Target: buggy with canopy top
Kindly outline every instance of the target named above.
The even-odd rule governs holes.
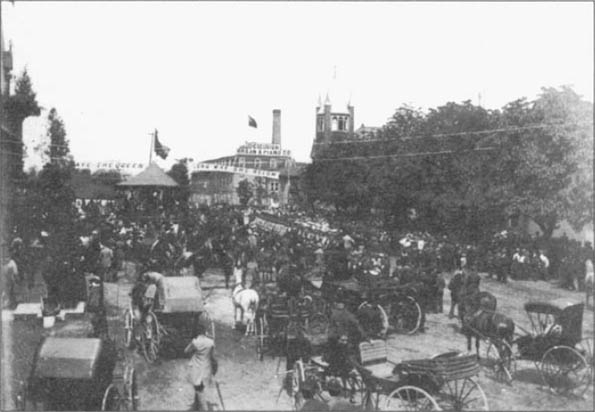
[[[591,338],[583,339],[583,319],[584,303],[561,298],[546,302],[538,301],[527,302],[524,307],[530,322],[531,331],[520,328],[526,333],[514,339],[512,346],[503,341],[492,341],[487,349],[486,358],[488,366],[495,374],[497,378],[511,382],[517,367],[517,361],[523,360],[533,362],[541,377],[543,384],[556,394],[573,395],[581,396],[592,385],[593,361],[593,342]]]
[[[131,348],[138,344],[143,355],[148,362],[154,362],[158,357],[161,350],[166,349],[172,353],[181,353],[188,341],[196,337],[197,327],[200,321],[206,328],[207,335],[213,339],[215,338],[215,330],[214,323],[205,308],[199,279],[195,277],[187,277],[178,276],[163,278],[162,302],[157,306],[150,307],[143,319],[137,321],[131,304],[125,314],[125,337],[127,345]]]
[[[27,382],[17,397],[19,410],[136,410],[139,401],[135,370],[132,366],[119,361],[114,342],[109,339],[65,337],[46,337],[41,343],[35,355],[32,369]]]

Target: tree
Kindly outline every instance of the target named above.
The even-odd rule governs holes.
[[[15,92],[4,99],[2,104],[3,112],[2,114],[14,137],[15,141],[11,141],[7,146],[12,154],[11,158],[12,162],[9,172],[10,176],[14,179],[19,179],[23,177],[23,157],[22,128],[23,122],[27,117],[40,115],[40,108],[36,99],[36,94],[33,89],[32,82],[26,69],[24,69],[22,73],[17,79],[15,85]]]
[[[253,196],[253,188],[251,183],[246,179],[244,179],[238,183],[237,192],[239,198],[240,204],[245,207],[246,207]]]
[[[48,149],[46,150],[46,154],[49,158],[50,162],[59,162],[63,163],[69,161],[68,157],[70,153],[69,142],[66,136],[66,132],[64,124],[62,120],[58,114],[56,109],[52,108],[49,113],[48,118],[48,126],[47,135],[50,141]]]
[[[179,187],[174,197],[183,205],[187,204],[190,192],[190,181],[188,175],[188,171],[187,162],[192,159],[185,158],[177,161],[171,168],[167,173],[173,179],[178,183]]]
[[[503,126],[518,126],[527,128],[506,134],[501,150],[500,163],[508,168],[507,174],[506,190],[499,191],[506,199],[508,214],[529,216],[539,226],[545,237],[550,237],[560,222],[565,219],[577,230],[581,229],[585,223],[593,221],[593,125],[592,120],[593,104],[585,101],[569,87],[557,88],[543,88],[541,94],[535,101],[529,102],[520,100],[506,106],[503,111],[501,120]],[[546,125],[542,127],[530,128],[534,125]]]

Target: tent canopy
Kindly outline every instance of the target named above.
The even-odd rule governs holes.
[[[138,174],[129,178],[125,181],[118,184],[121,187],[147,187],[151,186],[156,187],[178,187],[177,183],[159,167],[156,163],[152,162],[147,168]]]

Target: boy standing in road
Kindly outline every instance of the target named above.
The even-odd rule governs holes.
[[[191,359],[190,363],[191,369],[191,380],[195,391],[194,410],[203,411],[212,410],[205,396],[205,387],[211,385],[212,377],[216,374],[218,365],[214,353],[214,341],[205,335],[206,331],[205,325],[199,322],[197,326],[197,337],[189,343],[184,352],[191,355]]]

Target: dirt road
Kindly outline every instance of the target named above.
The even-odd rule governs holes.
[[[215,269],[205,274],[202,284],[206,298],[206,307],[216,322],[216,347],[220,365],[218,379],[226,410],[291,410],[291,400],[283,393],[278,397],[282,378],[276,376],[277,367],[281,373],[285,368],[284,360],[267,357],[261,362],[256,359],[255,338],[246,338],[232,329],[233,309],[229,290],[224,289],[221,273]],[[532,363],[520,362],[518,372],[512,386],[497,382],[482,373],[479,379],[488,399],[490,410],[593,410],[593,389],[588,390],[585,399],[573,399],[557,397],[540,387],[540,377]],[[163,359],[150,366],[139,355],[130,353],[134,357],[139,376],[141,409],[189,410],[193,394],[188,378],[188,359]],[[457,321],[448,318],[446,314],[428,314],[426,332],[410,336],[397,336],[398,349],[403,360],[427,357],[452,350],[466,351],[466,341],[458,331]],[[498,309],[527,329],[529,325],[522,304],[528,300],[548,300],[560,297],[582,299],[584,295],[559,289],[545,282],[516,281],[505,285],[483,277],[482,289],[490,291],[498,298]],[[106,289],[108,302],[114,303],[118,300],[119,313],[123,313],[131,283],[124,277],[117,285],[109,285]],[[584,336],[593,338],[593,312],[589,308],[584,315]],[[118,320],[114,304],[111,328],[117,327]],[[450,304],[449,297],[445,293],[445,313]],[[217,402],[216,392],[212,391],[210,398]]]

